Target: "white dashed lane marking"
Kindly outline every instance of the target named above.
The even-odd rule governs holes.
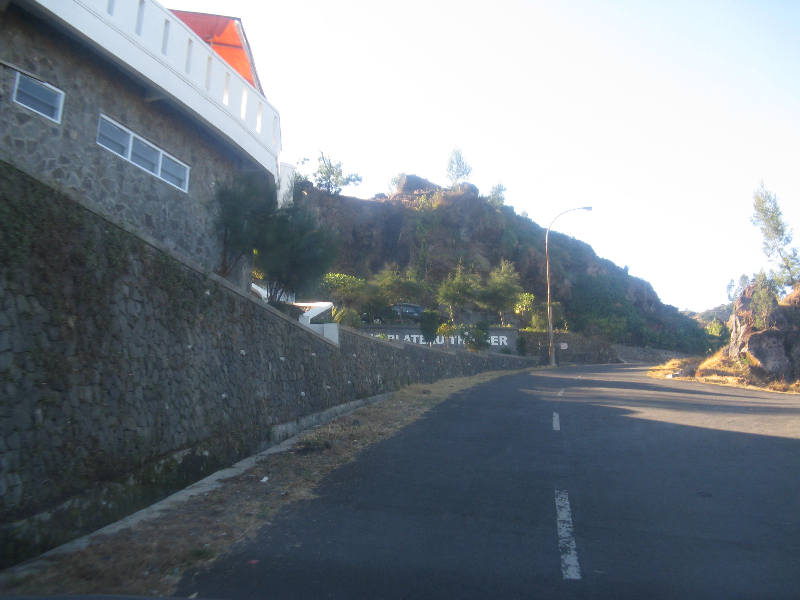
[[[579,580],[582,578],[579,563],[576,544],[573,535],[573,525],[570,505],[567,491],[561,490],[555,490],[555,500],[557,512],[557,525],[559,540],[559,549],[561,556],[561,563],[562,575],[564,579]]]
[[[553,430],[556,431],[560,431],[560,418],[559,413],[555,412],[553,414]]]

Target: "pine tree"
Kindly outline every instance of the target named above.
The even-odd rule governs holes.
[[[773,278],[778,285],[796,287],[800,282],[800,258],[797,247],[791,247],[793,236],[792,229],[784,222],[782,213],[776,195],[766,189],[762,180],[759,189],[754,192],[754,212],[751,222],[762,230],[763,239],[763,250],[765,254],[777,267],[777,271],[773,274]]]

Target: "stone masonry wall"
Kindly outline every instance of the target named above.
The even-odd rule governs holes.
[[[0,568],[41,552],[114,521],[270,444],[272,427],[346,402],[394,390],[404,385],[500,369],[522,368],[529,363],[511,356],[438,351],[414,345],[382,341],[352,330],[341,329],[339,347],[155,241],[134,234],[134,226],[114,223],[0,161]]]
[[[618,363],[619,359],[613,346],[604,340],[597,338],[588,338],[574,333],[554,332],[554,341],[557,364],[611,364]],[[545,332],[534,332],[521,330],[518,334],[526,338],[528,355],[533,356],[539,356],[543,364],[548,364],[549,358],[549,335]],[[566,348],[561,347],[566,344]]]
[[[0,64],[0,159],[65,193],[103,210],[118,220],[135,226],[148,235],[209,269],[217,267],[221,258],[221,247],[213,234],[214,182],[241,171],[244,160],[162,100],[147,101],[145,88],[118,69],[44,22],[12,4],[0,16],[0,60],[25,70],[65,92],[62,121],[56,123],[13,101],[15,70]],[[108,116],[190,166],[188,193],[178,189],[96,143],[100,114]],[[238,274],[238,285],[248,283]]]
[[[614,347],[620,359],[627,362],[642,363],[651,363],[656,364],[668,362],[674,358],[689,358],[690,355],[683,354],[666,350],[615,345]]]

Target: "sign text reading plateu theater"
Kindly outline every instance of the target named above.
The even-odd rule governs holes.
[[[426,340],[422,334],[419,326],[411,326],[389,325],[373,326],[364,326],[362,331],[376,337],[384,337],[389,340],[403,341],[416,344],[427,345],[430,341],[433,346],[442,348],[447,347],[464,349],[464,340],[462,336],[437,336],[432,340]],[[517,329],[494,327],[489,329],[490,352],[499,352],[504,348],[514,350],[518,333]]]

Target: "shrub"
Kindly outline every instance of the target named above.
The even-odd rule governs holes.
[[[489,331],[489,324],[485,321],[480,321],[471,326],[466,326],[463,330],[462,334],[466,348],[471,351],[481,351],[489,348],[490,344]]]
[[[420,320],[420,328],[425,340],[425,342],[430,343],[434,342],[437,334],[437,331],[441,322],[441,319],[437,311],[433,310],[426,310],[421,313]]]
[[[527,356],[527,341],[525,337],[520,335],[517,338],[515,345],[517,352],[520,356]]]
[[[362,327],[362,322],[359,313],[353,309],[345,308],[334,308],[332,314],[334,322],[346,326],[356,329]]]

